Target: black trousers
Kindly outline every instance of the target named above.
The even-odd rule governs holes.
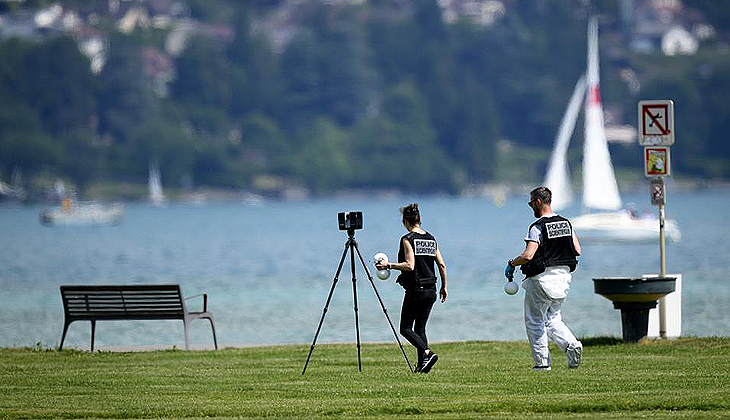
[[[406,290],[401,311],[400,326],[400,332],[418,351],[418,356],[419,362],[423,358],[424,352],[428,347],[428,342],[426,334],[426,325],[432,308],[437,298],[437,295],[435,287],[426,288],[418,287],[414,289]]]

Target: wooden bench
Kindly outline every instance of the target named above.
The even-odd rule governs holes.
[[[185,349],[189,350],[189,342],[188,325],[194,320],[199,318],[208,319],[211,325],[215,349],[218,349],[213,316],[207,309],[207,293],[184,298],[179,285],[64,285],[60,287],[64,310],[64,326],[59,351],[62,348],[69,325],[74,321],[87,320],[91,322],[91,352],[94,348],[95,329],[97,320],[151,320],[180,319],[184,322]],[[188,311],[185,301],[199,296],[203,296],[203,312]]]

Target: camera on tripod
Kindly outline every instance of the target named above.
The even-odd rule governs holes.
[[[338,220],[339,230],[348,230],[348,237],[328,296],[303,369],[302,374],[306,372],[313,351],[324,321],[335,287],[338,283],[342,268],[348,253],[350,254],[350,271],[352,275],[352,282],[355,318],[355,324],[357,341],[358,363],[358,370],[362,371],[360,336],[355,267],[356,255],[364,270],[379,302],[392,331],[395,339],[411,372],[415,372],[406,354],[402,344],[391,321],[386,308],[380,296],[354,238],[354,230],[363,228],[363,220],[362,211],[338,212]]]
[[[351,230],[362,229],[363,225],[363,217],[361,211],[353,211],[349,212],[342,212],[338,213],[338,222],[340,230]]]

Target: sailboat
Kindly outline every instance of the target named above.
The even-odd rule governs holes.
[[[659,220],[653,217],[639,217],[632,211],[622,210],[622,202],[611,161],[604,129],[604,120],[599,87],[598,32],[598,21],[594,17],[589,21],[588,32],[588,64],[587,73],[578,80],[559,128],[544,184],[553,192],[553,210],[560,210],[568,206],[572,201],[572,191],[566,158],[568,146],[580,109],[581,102],[585,96],[584,113],[583,186],[583,206],[586,212],[572,219],[573,226],[583,241],[618,242],[647,242],[659,239]],[[665,223],[665,236],[669,242],[680,241],[681,235],[676,222],[668,219]]]
[[[23,187],[22,178],[22,173],[20,169],[16,167],[13,171],[12,176],[12,182],[10,185],[3,182],[0,178],[0,201],[7,199],[13,200],[22,201],[26,199],[28,195]]]
[[[150,163],[149,168],[148,184],[149,196],[149,201],[156,206],[162,206],[166,204],[167,200],[163,192],[160,173],[159,170],[158,165],[154,163]]]

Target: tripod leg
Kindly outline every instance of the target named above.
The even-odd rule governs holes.
[[[350,254],[352,278],[353,293],[354,307],[355,316],[356,332],[357,341],[358,363],[358,369],[360,373],[362,371],[361,364],[361,345],[360,341],[359,320],[358,311],[357,290],[356,285],[355,266],[354,253],[353,248],[356,249],[357,245],[355,241],[352,238],[347,242],[350,247]]]
[[[325,304],[321,318],[308,354],[302,373],[302,375],[305,373],[313,351],[319,334],[334,291],[336,285],[339,279],[339,277],[344,261],[346,255],[349,247],[349,243],[346,245],[341,258],[334,278],[333,283],[330,289],[328,297]]]
[[[355,242],[354,247],[356,251],[374,291],[383,311],[398,344],[410,370],[413,372],[413,368],[407,356],[403,346],[392,323],[387,310],[380,296],[376,286],[356,243]]]

